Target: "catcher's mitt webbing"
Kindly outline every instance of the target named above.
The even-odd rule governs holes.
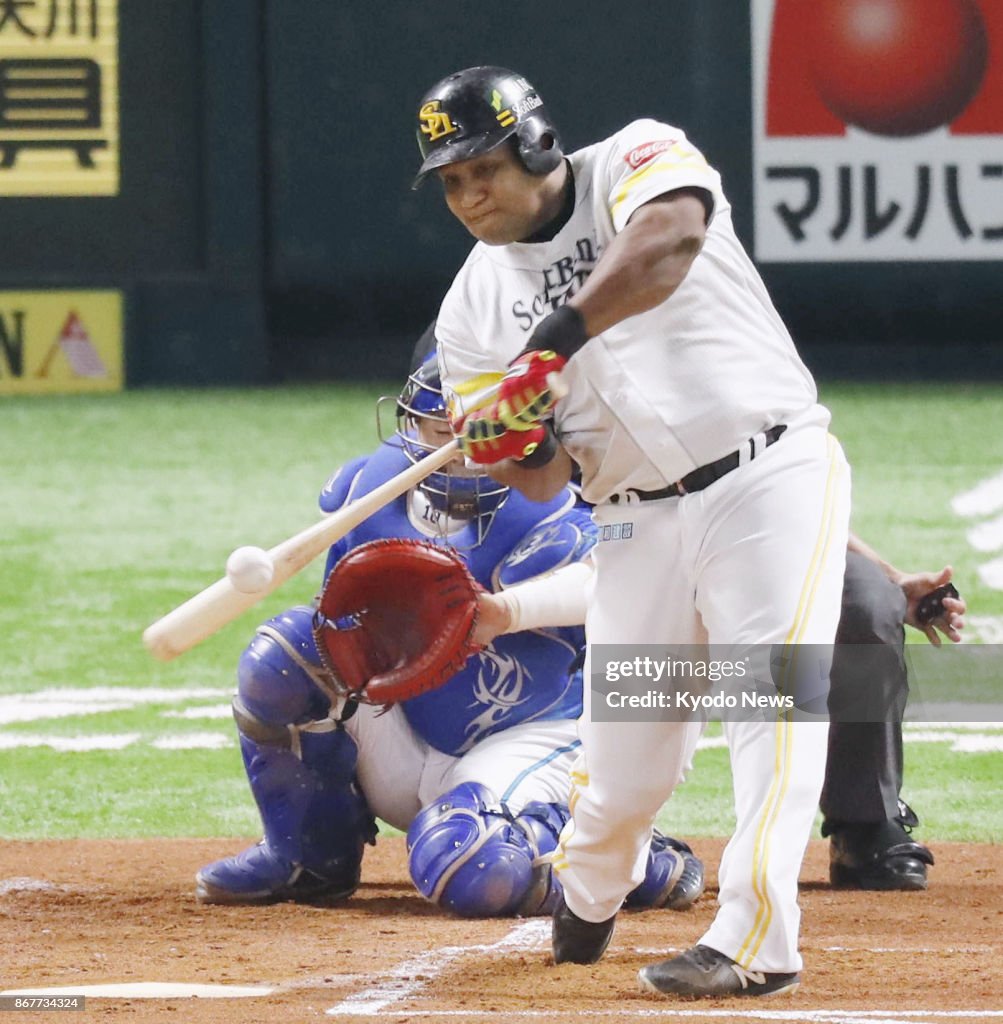
[[[391,704],[439,687],[455,674],[477,647],[471,640],[477,619],[478,585],[463,562],[454,553],[422,540],[386,539],[362,544],[339,561],[327,578],[314,619],[314,635],[320,657],[344,692],[370,704]]]

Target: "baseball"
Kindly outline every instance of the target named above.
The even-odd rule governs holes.
[[[267,587],[273,578],[274,565],[267,551],[255,546],[244,546],[233,550],[226,563],[226,575],[233,587],[240,592],[248,594],[259,593]]]

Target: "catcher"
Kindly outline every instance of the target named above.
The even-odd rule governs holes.
[[[233,904],[343,899],[358,886],[364,845],[376,841],[376,817],[406,832],[410,875],[422,896],[464,917],[550,914],[561,891],[548,859],[568,818],[569,769],[579,749],[576,720],[581,712],[583,628],[553,595],[552,580],[564,573],[581,581],[564,589],[574,595],[586,577],[595,528],[570,488],[539,505],[458,460],[376,514],[331,548],[318,607],[297,606],[263,623],[241,657],[233,709],[246,771],[263,823],[263,841],[198,871],[196,894],[201,903]],[[451,438],[433,354],[410,378],[396,405],[396,432],[375,453],[342,466],[324,485],[319,505],[327,513],[376,487]],[[628,906],[686,909],[703,890],[703,866],[687,845],[653,833],[643,883],[628,897]]]

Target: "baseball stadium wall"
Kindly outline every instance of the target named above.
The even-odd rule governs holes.
[[[0,23],[0,192],[7,243],[0,253],[0,394],[162,384],[257,383],[301,379],[399,376],[471,242],[445,210],[435,181],[413,192],[415,102],[427,86],[451,70],[480,63],[515,67],[539,87],[570,151],[603,137],[637,117],[654,117],[682,127],[722,175],[738,232],[753,254],[808,363],[822,376],[1003,376],[1003,323],[999,311],[1003,235],[1003,4],[957,2],[958,44],[923,33],[924,3],[912,0],[878,60],[815,13],[832,6],[787,0],[623,0],[581,8],[516,0],[501,7],[458,0],[383,0],[375,6],[325,0],[246,0],[241,3],[53,0],[50,4],[12,5]],[[867,68],[906,68],[913,72],[867,78]]]

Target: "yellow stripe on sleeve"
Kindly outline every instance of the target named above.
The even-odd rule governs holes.
[[[697,150],[689,149],[675,159],[670,159],[664,154],[651,164],[638,170],[629,176],[623,183],[620,190],[610,208],[611,216],[615,219],[618,208],[624,203],[636,186],[648,178],[659,174],[674,173],[683,167],[698,167],[709,171],[709,166],[703,156]]]
[[[464,416],[490,405],[495,399],[499,384],[505,374],[501,372],[492,372],[478,375],[461,382],[452,388],[448,404],[448,412],[451,419],[455,419],[460,415]]]

